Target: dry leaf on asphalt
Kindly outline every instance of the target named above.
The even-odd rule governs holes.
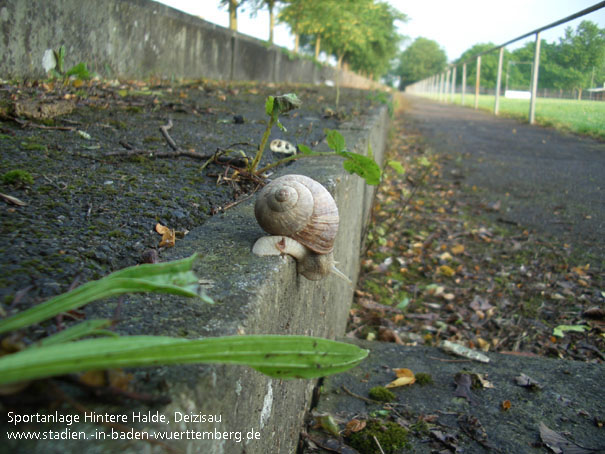
[[[157,223],[155,228],[156,232],[162,235],[162,239],[159,244],[159,247],[172,247],[175,245],[176,237],[175,230],[169,228],[158,223]]]
[[[396,373],[397,378],[393,381],[385,386],[387,388],[391,388],[409,385],[413,384],[416,381],[414,373],[409,369],[405,368],[397,368],[392,370]]]
[[[585,448],[570,441],[560,434],[547,427],[543,422],[540,422],[539,429],[541,438],[544,444],[550,448],[555,454],[585,454],[603,452],[599,449]]]

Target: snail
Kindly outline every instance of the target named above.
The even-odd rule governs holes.
[[[337,268],[333,255],[334,242],[338,228],[339,220],[338,209],[334,200],[326,188],[311,178],[301,175],[285,175],[274,180],[261,190],[255,204],[255,216],[260,226],[272,236],[261,237],[254,245],[252,252],[258,256],[290,255],[297,260],[297,272],[310,280],[319,280],[332,273],[350,283],[350,279]]]

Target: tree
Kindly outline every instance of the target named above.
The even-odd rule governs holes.
[[[266,6],[268,10],[269,14],[269,43],[273,44],[274,40],[275,16],[275,10],[276,4],[280,2],[280,0],[248,0],[251,2],[252,10],[251,14],[253,17],[257,14],[259,10]]]
[[[309,35],[315,38],[316,46],[316,59],[319,55],[321,37],[327,17],[334,8],[335,0],[285,0],[286,5],[279,13],[278,20],[289,25],[291,30],[295,37],[295,46],[294,50],[297,54],[299,51],[301,35]]]
[[[493,88],[496,84],[499,54],[497,50],[481,56],[480,81],[481,86]],[[476,82],[476,75],[477,69],[476,58],[473,58],[474,55],[484,52],[495,47],[493,42],[476,44],[462,54],[455,62],[460,63],[467,62],[467,84],[474,86]],[[505,68],[510,54],[505,50],[503,68]]]
[[[370,3],[363,11],[363,25],[366,37],[362,45],[357,44],[345,53],[344,60],[356,71],[362,72],[372,78],[377,78],[387,73],[390,69],[392,60],[396,56],[402,37],[397,30],[396,22],[407,22],[407,16],[384,2]]]
[[[568,82],[568,88],[577,89],[579,99],[581,96],[582,88],[594,84],[596,79],[597,83],[602,82],[605,78],[605,28],[601,29],[594,23],[590,21],[582,21],[576,29],[575,34],[571,27],[566,28],[564,37],[560,39],[555,61],[559,65],[569,69],[573,69],[575,73]]]
[[[400,89],[404,88],[408,85],[440,72],[446,67],[447,59],[445,51],[434,41],[423,37],[419,37],[399,55],[399,64],[395,72],[400,78]]]
[[[237,10],[243,2],[247,0],[221,0],[220,5],[223,6],[228,6],[229,16],[229,28],[234,31],[237,31]]]

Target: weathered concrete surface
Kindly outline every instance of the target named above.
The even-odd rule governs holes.
[[[359,366],[347,372],[324,379],[317,412],[328,412],[347,421],[353,418],[364,419],[372,412],[382,408],[381,404],[369,404],[346,393],[342,387],[367,398],[369,389],[375,386],[383,386],[395,379],[392,368],[409,368],[415,373],[423,372],[431,374],[434,384],[422,386],[417,384],[391,389],[396,395],[397,411],[413,425],[420,415],[437,415],[438,430],[456,437],[453,441],[464,453],[497,452],[511,454],[553,452],[540,445],[539,426],[541,422],[554,431],[563,434],[570,440],[582,446],[601,450],[579,452],[605,452],[605,429],[596,425],[605,418],[605,403],[602,389],[605,376],[605,365],[565,360],[489,353],[490,362],[486,364],[474,361],[460,362],[461,358],[450,356],[437,348],[421,346],[416,347],[356,340],[357,345],[370,350],[369,357]],[[454,375],[465,372],[485,374],[494,388],[472,389],[473,403],[455,396]],[[413,448],[407,451],[416,453],[449,452],[444,445],[426,435],[419,438],[409,436]],[[487,435],[484,446],[462,431],[466,416],[477,418]],[[516,384],[515,378],[523,373],[539,383],[544,389],[534,391]],[[503,401],[510,401],[511,407],[506,412],[502,408]]]
[[[195,270],[208,284],[208,293],[217,303],[212,306],[198,301],[166,295],[132,295],[123,300],[120,307],[123,334],[140,333],[189,337],[247,334],[302,334],[333,338],[343,334],[354,288],[333,276],[319,282],[311,282],[297,275],[294,261],[290,258],[259,258],[250,253],[254,241],[263,234],[253,215],[253,200],[249,200],[221,215],[215,216],[201,227],[190,232],[165,260],[184,257],[198,251],[203,256]],[[137,371],[139,387],[147,381],[146,392],[170,395],[172,403],[150,409],[167,417],[170,423],[132,424],[132,411],[148,413],[149,407],[123,405],[102,407],[97,403],[86,403],[92,411],[128,415],[128,425],[140,431],[160,430],[173,435],[180,431],[221,432],[241,433],[242,439],[171,440],[167,444],[188,453],[292,453],[295,449],[303,419],[315,381],[286,381],[272,380],[249,368],[217,365],[213,366],[179,366]],[[325,184],[337,201],[340,213],[340,228],[335,247],[335,257],[342,271],[356,281],[363,225],[368,218],[374,188],[365,185],[362,179],[344,172],[341,158],[313,158],[295,163],[279,173],[304,173]],[[0,452],[91,453],[121,452],[125,453],[164,452],[166,448],[140,441],[112,440],[108,434],[106,439],[40,441],[35,444],[23,441],[0,444]],[[381,162],[389,120],[386,107],[381,107],[372,117],[358,118],[341,129],[349,148],[364,153],[370,144],[377,160]],[[86,307],[88,317],[112,317],[118,303],[114,300],[94,303]],[[175,412],[220,416],[220,422],[208,423],[176,421]],[[90,437],[101,431],[112,432],[105,426],[78,423],[68,429],[86,432]],[[66,430],[66,424],[28,424],[19,430]],[[74,408],[66,406],[58,410],[64,414],[77,414]],[[258,439],[246,440],[246,434],[252,431],[258,432]],[[0,431],[16,429],[2,421]]]
[[[92,2],[83,2],[79,0],[1,0],[0,6],[0,79],[46,77],[41,63],[44,53],[64,45],[66,50],[65,69],[81,62],[87,62],[90,69],[105,77],[147,78],[151,76],[163,78],[205,78],[223,80],[251,80],[269,82],[321,83],[335,78],[335,68],[318,65],[308,60],[288,57],[285,50],[276,46],[267,47],[264,42],[224,28],[150,0],[100,0]],[[366,88],[377,84],[353,73],[341,71],[341,82],[343,86]]]

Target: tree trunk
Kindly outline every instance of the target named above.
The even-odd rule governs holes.
[[[273,9],[274,5],[274,1],[270,1],[266,4],[268,5],[269,13],[269,17],[270,21],[269,26],[270,27],[269,34],[269,43],[273,44],[274,38],[275,17]]]
[[[319,59],[320,47],[321,37],[319,34],[316,36],[315,49],[315,59],[317,60]]]
[[[578,96],[577,100],[581,100],[582,92],[582,88],[580,88],[582,87],[578,88]]]
[[[336,72],[336,96],[335,103],[337,110],[339,106],[340,90],[340,74],[344,55],[344,51],[338,56],[338,60]]]
[[[299,46],[300,36],[296,31],[295,33],[295,37],[294,52],[297,53],[298,53],[299,50]]]
[[[237,0],[230,0],[229,3],[229,28],[232,30],[237,31],[237,12],[238,4]]]

